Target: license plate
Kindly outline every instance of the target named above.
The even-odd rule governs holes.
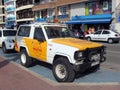
[[[93,62],[91,65],[91,66],[95,66],[95,65],[99,64],[99,61],[95,61],[97,62]]]

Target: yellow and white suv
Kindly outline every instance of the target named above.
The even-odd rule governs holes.
[[[31,24],[21,25],[18,30],[17,35],[15,39],[15,47],[16,51],[20,52],[20,61],[22,65],[28,67],[32,65],[33,61],[33,59],[36,59],[44,62],[49,63],[53,65],[53,73],[57,81],[62,82],[70,82],[74,80],[75,78],[75,73],[78,72],[82,72],[89,69],[94,69],[92,68],[98,69],[100,65],[101,62],[105,61],[104,52],[105,54],[104,46],[100,44],[93,42],[91,42],[74,38],[74,36],[68,28],[64,25],[52,23],[33,23],[35,24]]]

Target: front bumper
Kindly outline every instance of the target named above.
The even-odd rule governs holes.
[[[6,44],[6,49],[10,50],[14,50],[14,43],[8,43],[10,44]]]
[[[82,72],[86,70],[95,66],[100,65],[100,63],[104,62],[106,59],[107,58],[103,55],[106,53],[105,50],[106,47],[102,46],[102,47],[93,48],[89,49],[91,48],[86,49],[86,51],[84,53],[84,58],[85,56],[84,60],[80,61],[79,61],[75,64],[73,66],[74,70],[77,71],[81,71]]]
[[[100,61],[88,62],[84,62],[81,64],[73,65],[73,67],[74,71],[79,72],[79,71],[82,72],[86,71],[86,70],[98,65],[102,64],[101,63],[106,61],[106,58],[104,56]]]

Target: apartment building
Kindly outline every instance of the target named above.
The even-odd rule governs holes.
[[[32,8],[34,5],[33,6],[34,0],[16,0],[16,19],[17,25],[20,25],[21,24],[33,22],[34,18],[34,14],[32,10]]]
[[[5,6],[5,12],[6,16],[5,14],[6,20],[5,21],[6,23],[5,24],[6,28],[12,28],[13,29],[16,23],[16,2],[15,4],[16,0],[4,0]]]
[[[0,0],[0,28],[4,28],[5,26],[5,11],[4,13],[5,9],[4,11],[5,7],[4,4],[4,0]]]

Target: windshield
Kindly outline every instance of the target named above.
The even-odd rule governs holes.
[[[4,30],[3,32],[3,36],[15,36],[16,35],[16,31],[10,30]]]
[[[45,26],[45,28],[47,35],[49,39],[56,38],[61,38],[70,37],[74,37],[74,34],[69,30],[65,27],[59,27],[49,26]]]

